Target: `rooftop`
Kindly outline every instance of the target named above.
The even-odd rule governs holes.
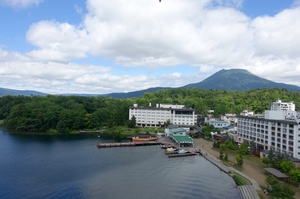
[[[290,178],[288,176],[281,172],[276,169],[272,168],[265,168],[265,170],[269,172],[271,174],[278,178]]]
[[[172,136],[174,140],[178,143],[194,143],[193,139],[189,136]]]

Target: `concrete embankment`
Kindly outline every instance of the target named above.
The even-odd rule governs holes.
[[[232,172],[238,173],[240,175],[249,180],[252,184],[253,185],[249,185],[239,186],[239,190],[241,194],[244,199],[258,199],[260,198],[258,195],[257,191],[261,191],[261,189],[255,180],[251,179],[251,178],[232,167],[229,167],[223,164],[220,160],[208,153],[203,149],[201,149],[201,153],[204,158],[209,161],[216,166],[221,170],[227,173]]]
[[[232,172],[232,169],[234,168],[230,168],[221,163],[219,159],[216,158],[210,154],[205,151],[206,150],[201,149],[201,153],[204,158],[209,161],[216,166],[221,170],[225,172],[226,173]]]
[[[221,160],[218,159],[214,156],[208,153],[203,149],[201,149],[204,159],[205,158],[215,165],[223,171],[227,173],[232,172],[238,173],[240,175],[247,179],[251,182],[255,189],[256,190],[261,190],[261,189],[255,180],[254,180],[248,176],[232,167],[229,167],[223,164]]]

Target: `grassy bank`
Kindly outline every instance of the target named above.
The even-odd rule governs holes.
[[[233,180],[235,181],[238,186],[246,185],[250,185],[251,184],[250,181],[239,175],[235,173],[232,175]]]

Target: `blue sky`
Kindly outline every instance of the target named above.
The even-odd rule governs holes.
[[[0,0],[0,87],[23,90],[28,89],[49,93],[98,93],[125,92],[145,89],[151,87],[178,87],[191,83],[199,82],[221,69],[241,68],[261,77],[274,81],[300,86],[300,81],[298,77],[300,73],[300,21],[300,0],[164,0],[160,3],[155,0],[133,0],[129,1],[115,0],[77,0],[67,1],[51,0]]]

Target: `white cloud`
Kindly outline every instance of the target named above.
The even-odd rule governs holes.
[[[27,38],[30,43],[39,48],[30,54],[36,58],[40,57],[45,58],[47,53],[50,60],[65,61],[69,59],[85,57],[88,54],[113,60],[120,64],[127,66],[144,66],[148,67],[171,66],[187,63],[192,64],[201,64],[206,63],[223,65],[226,64],[231,64],[244,57],[252,53],[251,48],[252,35],[249,32],[249,19],[244,15],[238,11],[232,8],[223,7],[211,8],[206,7],[210,2],[209,0],[201,1],[192,0],[188,1],[175,0],[173,1],[165,1],[161,4],[143,0],[124,2],[118,0],[104,1],[106,0],[98,1],[88,0],[87,7],[89,12],[86,16],[80,28],[64,23],[45,21],[37,23],[32,25],[27,34]],[[226,4],[230,1],[225,1]]]
[[[109,67],[105,67],[89,65],[85,65],[85,66],[73,63],[43,62],[35,62],[24,56],[6,51],[0,50],[0,60],[1,64],[0,71],[1,87],[6,87],[16,89],[21,89],[25,87],[28,89],[32,89],[44,92],[51,93],[106,93],[128,91],[132,91],[144,89],[151,87],[164,86],[175,87],[182,86],[189,83],[191,80],[195,81],[199,78],[196,76],[182,76],[181,73],[177,72],[156,77],[148,77],[144,75],[115,75],[111,74],[113,69]],[[5,59],[10,61],[2,61]]]
[[[31,25],[26,35],[27,41],[39,48],[36,50],[34,50],[28,53],[28,57],[29,56],[36,60],[47,61],[66,61],[72,58],[82,58],[86,57],[86,53],[89,48],[86,44],[90,43],[86,41],[86,37],[87,33],[85,30],[75,27],[67,23],[60,23],[52,21],[42,21]]]
[[[299,50],[300,42],[299,38],[300,32],[300,21],[295,19],[300,19],[300,7],[296,7],[296,8],[285,10],[281,12],[273,17],[266,16],[258,17],[251,23],[254,33],[254,39],[256,46],[256,52],[258,56],[266,56],[279,57],[286,58],[284,57],[296,58],[300,56],[300,48]]]
[[[0,0],[0,4],[1,3],[5,5],[7,5],[14,8],[25,8],[29,7],[33,5],[37,6],[39,4],[45,0]]]

